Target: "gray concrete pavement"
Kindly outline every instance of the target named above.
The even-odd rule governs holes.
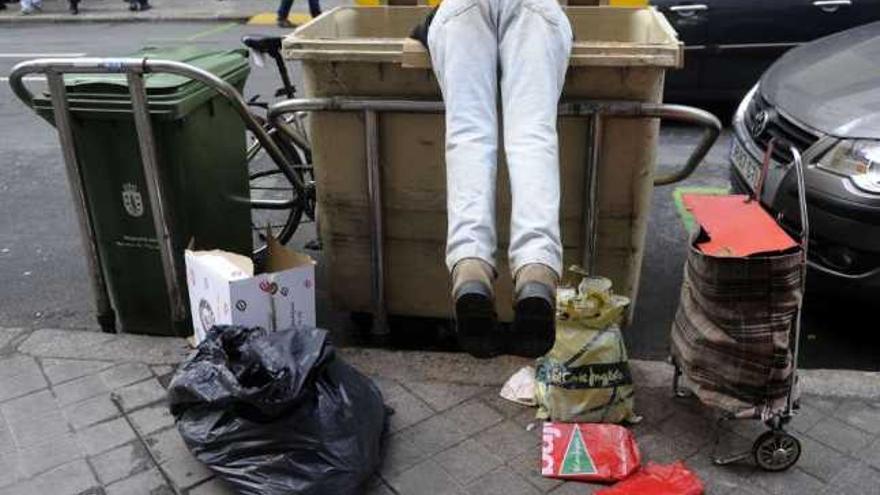
[[[164,402],[164,391],[175,365],[189,352],[183,339],[107,335],[90,331],[0,328],[0,495],[168,494],[221,495],[233,493],[187,452]],[[388,404],[394,408],[382,466],[367,494],[427,495],[451,493],[522,495],[545,493],[559,495],[592,493],[601,486],[546,479],[540,476],[540,425],[534,425],[534,410],[507,402],[498,396],[501,383],[527,360],[508,358],[480,361],[458,354],[345,349],[339,355],[376,380]],[[762,495],[880,495],[880,378],[876,373],[804,372],[802,408],[789,428],[804,444],[800,462],[785,473],[763,473],[747,462],[723,468],[711,464],[709,455],[749,446],[764,427],[751,421],[716,429],[711,411],[691,399],[672,399],[670,391],[671,367],[660,362],[633,361],[632,366],[637,389],[636,409],[646,419],[633,428],[644,460],[663,463],[682,459],[703,478],[709,495],[743,494]],[[110,399],[113,393],[121,399],[118,406]]]

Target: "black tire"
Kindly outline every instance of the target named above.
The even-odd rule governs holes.
[[[308,199],[306,199],[289,210],[281,230],[272,232],[275,238],[279,240],[282,244],[286,244],[295,233],[302,219],[304,213],[306,212]],[[250,177],[251,180],[279,175],[283,175],[280,169],[257,177]],[[264,235],[266,226],[254,224],[252,228]]]
[[[800,442],[793,436],[781,430],[774,430],[763,433],[753,444],[753,454],[755,462],[761,469],[771,472],[779,472],[784,471],[796,464],[801,454],[802,450]]]
[[[271,229],[271,234],[283,244],[289,242],[300,225],[304,213],[312,217],[314,210],[315,197],[313,189],[308,188],[304,191],[304,195],[298,194],[294,185],[274,162],[269,169],[251,171],[253,164],[264,159],[271,161],[266,157],[262,147],[258,147],[249,157],[249,179],[252,191],[259,189],[256,181],[265,180],[276,180],[288,185],[292,198],[297,200],[294,206],[287,210],[283,220],[276,224],[274,219],[268,223],[280,226],[280,230]],[[272,134],[273,139],[295,168],[295,172],[303,184],[310,184],[313,180],[311,167],[303,162],[302,157],[308,154],[282,139],[276,134]],[[264,222],[258,221],[253,223],[253,230],[258,233],[255,238],[256,246],[254,253],[258,257],[265,249],[265,239],[266,225],[260,225]],[[270,211],[256,207],[252,207],[252,211]],[[281,218],[280,214],[276,217]]]

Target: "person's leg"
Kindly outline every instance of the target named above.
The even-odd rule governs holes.
[[[499,29],[501,73],[501,95],[503,111],[505,151],[509,170],[512,198],[511,235],[509,257],[516,284],[516,318],[514,328],[521,347],[518,354],[539,355],[549,350],[554,340],[555,284],[562,272],[562,250],[559,219],[560,199],[560,185],[557,125],[557,106],[564,82],[572,41],[572,32],[567,18],[556,0],[507,0],[503,3]]]
[[[314,18],[322,14],[322,10],[320,4],[320,0],[308,0],[309,5],[310,15]]]
[[[511,179],[512,206],[510,254],[511,267],[514,273],[526,264],[539,263],[548,266],[559,275],[562,270],[562,250],[559,231],[560,187],[557,124],[557,107],[563,85],[572,43],[570,24],[555,0],[505,0],[500,30],[501,89],[503,110],[505,151]]]
[[[457,328],[462,346],[474,355],[485,357],[495,354],[494,344],[495,322],[493,281],[496,245],[495,212],[495,192],[498,139],[497,108],[497,70],[498,64],[497,33],[491,0],[445,0],[440,6],[428,31],[428,41],[434,70],[442,91],[446,110],[446,151],[448,224],[446,262],[453,278],[453,297],[456,303]]]
[[[288,17],[293,4],[293,0],[281,0],[279,7],[277,11],[277,21],[279,22],[286,21]]]
[[[446,267],[451,271],[458,262],[466,258],[478,258],[494,266],[496,246],[495,211],[495,192],[498,139],[497,110],[497,41],[487,0],[449,0],[442,3],[429,29],[428,39],[433,67],[442,91],[446,110],[446,152],[448,227]]]

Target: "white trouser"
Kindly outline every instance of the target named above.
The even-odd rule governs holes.
[[[560,196],[557,124],[557,105],[562,90],[572,42],[571,25],[556,0],[443,0],[429,29],[428,40],[434,70],[441,87],[446,109],[446,146],[448,229],[446,262],[450,270],[463,258],[481,258],[495,267],[496,239],[495,198],[498,142],[498,89],[503,115],[503,139],[511,184],[512,208],[509,259],[513,273],[526,264],[539,263],[547,265],[561,275],[562,261],[559,220]]]

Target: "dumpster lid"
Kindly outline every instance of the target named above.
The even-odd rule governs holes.
[[[222,78],[239,72],[248,65],[247,52],[243,49],[219,51],[190,46],[168,48],[146,47],[124,58],[149,58],[170,60],[183,62],[205,70]],[[71,74],[64,77],[67,91],[72,94],[113,95],[128,94],[128,82],[125,74]],[[162,73],[163,74],[144,74],[144,82],[147,93],[152,96],[171,95],[184,92],[201,83],[182,76]]]

